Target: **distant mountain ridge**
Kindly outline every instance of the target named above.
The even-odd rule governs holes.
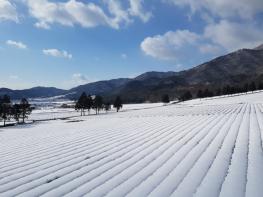
[[[74,93],[75,94],[71,94],[72,98],[73,98],[80,95],[83,92],[87,92],[87,94],[96,95],[106,95],[114,92],[132,80],[133,79],[125,78],[121,78],[117,79],[107,80],[95,82],[83,85],[78,86],[67,91],[70,93]]]
[[[65,90],[54,88],[39,87],[23,90],[12,90],[4,88],[0,88],[0,95],[9,94],[12,98],[31,97],[45,97],[56,96],[65,94],[69,99],[76,99],[84,90],[87,94],[98,95],[102,95],[107,99],[112,100],[117,95],[121,95],[126,102],[142,102],[147,100],[152,101],[158,101],[163,94],[168,94],[172,97],[176,97],[186,90],[190,90],[194,92],[199,88],[214,88],[229,84],[230,85],[240,85],[246,82],[253,80],[257,82],[263,82],[263,44],[253,49],[242,49],[223,56],[218,57],[212,60],[195,67],[188,70],[177,72],[170,71],[168,72],[157,72],[153,71],[144,73],[132,79],[126,78],[115,79],[95,82],[75,87],[69,90]]]
[[[9,95],[12,99],[31,98],[44,97],[51,97],[66,94],[67,92],[67,90],[60,89],[52,87],[42,87],[38,86],[40,87],[29,88],[31,89],[18,90],[14,90],[6,88],[0,88],[0,96],[5,94]]]
[[[260,45],[254,48],[254,50],[263,50],[263,44]]]

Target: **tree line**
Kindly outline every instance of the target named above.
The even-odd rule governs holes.
[[[75,109],[81,112],[81,116],[85,116],[86,111],[88,111],[88,114],[90,114],[90,110],[93,109],[95,110],[96,114],[99,114],[101,110],[105,110],[107,113],[111,108],[111,103],[107,102],[104,102],[103,97],[99,95],[94,96],[93,99],[91,95],[88,95],[84,92],[83,92],[77,101],[75,105]],[[123,104],[121,99],[120,96],[117,96],[113,104],[113,107],[116,108],[117,112],[122,108]]]
[[[184,101],[189,100],[193,98],[206,98],[216,96],[228,95],[241,93],[245,93],[251,91],[262,90],[263,88],[263,83],[256,84],[253,80],[252,82],[248,83],[246,83],[242,86],[236,86],[226,85],[220,88],[205,88],[197,90],[197,91],[195,94],[193,93],[189,90],[184,91],[178,98],[179,101]],[[169,103],[170,101],[169,95],[168,94],[164,94],[161,99],[162,102],[165,103]]]
[[[3,97],[0,97],[0,119],[3,120],[4,124],[5,127],[6,125],[6,121],[12,119],[13,119],[18,123],[25,123],[25,119],[31,114],[32,110],[31,106],[27,100],[26,98],[21,99],[20,103],[12,104],[11,99],[8,95],[4,95]],[[22,122],[19,121],[21,120]]]
[[[206,88],[205,90],[198,90],[197,95],[196,93],[196,98],[203,98],[217,96],[228,95],[241,93],[245,93],[250,91],[252,92],[258,90],[262,90],[263,88],[263,84],[261,83],[260,82],[257,86],[256,83],[253,81],[249,83],[246,83],[242,86],[236,86],[226,85],[220,88],[214,89],[210,89],[210,90]]]

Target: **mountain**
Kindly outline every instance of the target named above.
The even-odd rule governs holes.
[[[256,50],[263,50],[263,44],[260,45],[253,49]]]
[[[134,78],[134,80],[144,81],[145,80],[152,78],[157,78],[159,79],[169,77],[174,76],[178,74],[177,72],[170,71],[166,72],[162,72],[150,71],[152,72],[147,72],[140,75]]]
[[[161,96],[166,93],[173,97],[177,97],[185,91],[190,90],[195,93],[196,93],[199,88],[220,88],[226,85],[234,85],[241,86],[245,83],[248,83],[254,81],[258,83],[263,81],[263,51],[260,46],[254,49],[242,49],[232,53],[219,57],[188,70],[179,72],[149,72],[139,76],[130,82],[129,82],[120,90],[119,94],[126,100],[130,102],[134,101],[139,102],[147,100],[154,101],[160,100]]]
[[[67,93],[67,90],[64,90],[52,87],[36,87],[32,88],[23,90],[13,90],[5,88],[0,88],[0,96],[5,94],[9,95],[12,99],[31,98],[42,97],[51,97],[59,95],[62,95]]]
[[[71,96],[71,98],[75,98],[79,96],[82,92],[86,92],[87,94],[94,95],[100,95],[104,96],[109,94],[113,94],[115,92],[117,93],[119,89],[131,81],[131,79],[125,78],[121,78],[117,79],[109,80],[95,82],[79,86],[68,90],[68,92]]]
[[[146,72],[132,79],[124,78],[109,80],[95,82],[83,85],[67,90],[63,90],[55,88],[38,87],[24,90],[12,90],[4,88],[0,89],[0,95],[7,94],[14,98],[28,97],[32,98],[39,97],[46,97],[62,95],[66,95],[67,98],[74,99],[78,98],[81,93],[85,91],[87,94],[96,95],[101,95],[106,99],[112,101],[118,94],[127,102],[159,101],[163,94],[168,94],[173,98],[177,97],[187,90],[191,90],[195,94],[198,89],[209,88],[213,89],[229,85],[241,86],[252,81],[258,83],[263,82],[263,44],[253,49],[242,49],[223,56],[221,56],[188,70],[177,72]]]

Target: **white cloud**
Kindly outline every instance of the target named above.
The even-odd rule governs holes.
[[[19,22],[18,17],[15,5],[13,4],[8,0],[0,0],[0,21],[11,20],[9,21]]]
[[[158,59],[167,60],[179,59],[181,60],[191,56],[191,52],[200,53],[200,55],[212,55],[216,56],[227,52],[231,52],[239,49],[246,48],[253,48],[263,43],[263,28],[262,26],[247,22],[233,22],[226,20],[222,20],[217,23],[210,23],[204,28],[204,32],[200,34],[195,33],[188,30],[184,30],[170,31],[162,35],[158,35],[151,37],[146,37],[141,44],[141,48],[143,52],[147,55],[151,56]]]
[[[187,30],[179,30],[175,31],[170,31],[166,33],[163,35],[157,35],[152,37],[148,37],[144,39],[144,40],[141,44],[141,48],[142,50],[145,54],[153,57],[159,59],[167,60],[176,59],[181,55],[181,50],[187,46],[192,45],[194,45],[200,37],[198,34],[191,32]]]
[[[61,86],[66,89],[70,89],[70,88],[89,83],[94,82],[95,80],[90,78],[84,74],[79,73],[75,73],[71,75],[70,78],[62,82]]]
[[[263,24],[261,20],[257,17],[259,14],[263,14],[263,0],[197,0],[163,0],[164,2],[168,2],[176,6],[181,7],[189,7],[192,14],[197,13],[206,23],[205,27],[204,25],[203,33],[199,35],[201,36],[202,40],[199,44],[199,52],[206,54],[210,53],[213,54],[222,54],[222,52],[230,52],[238,49],[245,48],[252,48],[263,43]]]
[[[263,1],[261,0],[212,0],[214,1],[208,0],[164,0],[171,3],[172,3],[177,6],[185,7],[186,6],[190,7],[192,13],[199,11],[202,13],[207,11],[208,12],[213,15],[218,16],[224,18],[234,17],[247,18],[252,18],[258,13],[262,13],[263,9]]]
[[[147,22],[149,19],[151,14],[143,9],[141,0],[131,0],[130,8],[124,9],[121,4],[119,0],[114,0],[104,1],[106,4],[110,15],[106,14],[104,10],[99,6],[91,2],[84,3],[84,2],[76,0],[69,0],[62,2],[52,2],[48,0],[26,0],[30,15],[38,20],[34,25],[39,28],[49,29],[52,24],[58,24],[66,26],[70,26],[79,25],[85,28],[95,27],[100,25],[109,26],[116,29],[119,29],[121,24],[128,24],[132,22],[131,16],[139,17],[142,21]]]
[[[43,54],[55,57],[57,57],[71,59],[73,57],[72,54],[71,54],[66,51],[65,50],[61,51],[57,49],[43,49]]]
[[[88,78],[88,77],[80,73],[76,73],[72,75],[72,81],[74,85],[81,85],[86,84],[90,82],[91,82]]]
[[[232,22],[225,20],[221,20],[219,23],[215,24],[210,24],[205,28],[204,33],[204,37],[210,40],[214,43],[223,47],[228,51],[231,51],[243,48],[252,48],[263,43],[263,28],[259,26],[256,26],[250,23],[240,23]]]
[[[75,26],[73,25],[78,24],[84,27],[94,27],[98,25],[108,25],[114,27],[114,25],[105,14],[101,8],[92,3],[84,3],[74,0],[70,0],[66,2],[51,2],[47,0],[27,0],[27,4],[29,8],[29,13],[39,21],[35,24],[38,27],[42,28],[44,27],[45,29],[50,28],[50,25],[56,23],[66,26]]]
[[[130,8],[129,11],[132,16],[136,16],[140,18],[143,22],[148,22],[152,16],[152,13],[145,10],[144,11],[143,4],[144,0],[129,0],[130,4]]]
[[[220,46],[212,44],[206,43],[208,44],[204,44],[199,47],[200,52],[204,54],[213,54],[215,55],[220,53],[221,51],[222,53],[222,48]]]
[[[131,19],[129,14],[123,7],[119,0],[104,0],[105,3],[108,7],[109,12],[115,17],[112,19],[114,24],[116,24],[118,27],[121,23],[130,24],[132,21],[132,19]]]
[[[46,22],[40,21],[42,22],[37,22],[35,23],[35,27],[43,29],[50,29],[50,27]]]
[[[7,45],[21,49],[27,49],[27,46],[23,43],[19,41],[7,40],[6,43]]]

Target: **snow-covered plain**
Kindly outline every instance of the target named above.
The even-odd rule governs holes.
[[[8,128],[0,130],[0,196],[89,196],[110,196],[114,197],[123,196],[137,197],[150,196],[164,197],[168,196],[185,197],[191,196],[208,197],[220,196],[225,197],[233,196],[244,197],[263,197],[263,191],[263,92],[233,97],[204,100],[198,99],[179,104],[164,106],[160,104],[146,105],[140,105],[128,108],[119,113],[113,112],[96,116],[76,117],[65,120],[58,120]]]

